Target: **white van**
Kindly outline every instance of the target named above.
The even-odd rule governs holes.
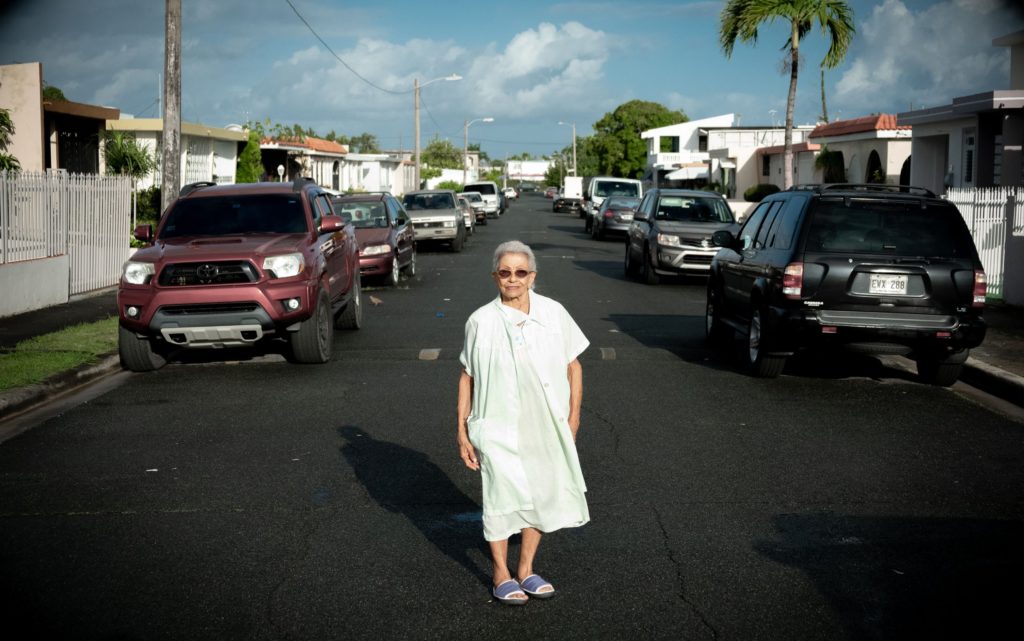
[[[495,218],[499,217],[501,213],[500,192],[497,183],[490,181],[480,181],[465,185],[462,192],[476,192],[480,194],[484,203],[483,209],[487,216]]]
[[[625,196],[639,199],[643,198],[643,189],[641,181],[634,179],[601,176],[591,178],[586,188],[583,200],[583,206],[580,217],[586,217],[585,226],[586,231],[591,231],[594,218],[604,199],[610,196]]]

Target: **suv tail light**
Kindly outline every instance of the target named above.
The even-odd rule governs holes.
[[[784,268],[783,283],[783,293],[786,298],[790,299],[799,300],[802,294],[803,263],[790,263]]]
[[[974,281],[972,306],[977,308],[984,307],[987,293],[987,282],[985,272],[982,270],[974,270]]]

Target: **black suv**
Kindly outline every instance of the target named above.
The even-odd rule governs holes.
[[[801,349],[837,346],[874,354],[904,354],[916,359],[919,376],[928,383],[947,386],[956,382],[970,349],[982,343],[987,329],[982,316],[986,293],[986,278],[969,231],[955,206],[924,189],[902,186],[836,184],[800,186],[769,196],[754,209],[736,235],[729,231],[717,231],[712,239],[721,248],[712,261],[707,291],[706,330],[711,341],[732,337],[734,329],[747,337],[745,360],[751,374],[762,377],[778,377],[788,356]]]

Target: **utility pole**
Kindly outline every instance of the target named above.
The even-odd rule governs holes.
[[[164,96],[163,105],[161,215],[177,196],[180,189],[180,141],[181,123],[180,119],[181,89],[181,0],[166,0],[165,33],[165,67],[163,92]]]
[[[419,91],[420,87],[418,78],[414,78],[414,125],[415,152],[414,159],[415,163],[414,176],[414,189],[418,191],[421,187],[420,168],[420,136]]]

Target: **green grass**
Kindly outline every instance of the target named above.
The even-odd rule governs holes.
[[[29,385],[40,382],[54,375],[74,368],[80,365],[97,361],[99,357],[117,351],[118,320],[115,316],[105,320],[73,326],[61,331],[28,339],[17,344],[13,351],[0,354],[0,391]]]

